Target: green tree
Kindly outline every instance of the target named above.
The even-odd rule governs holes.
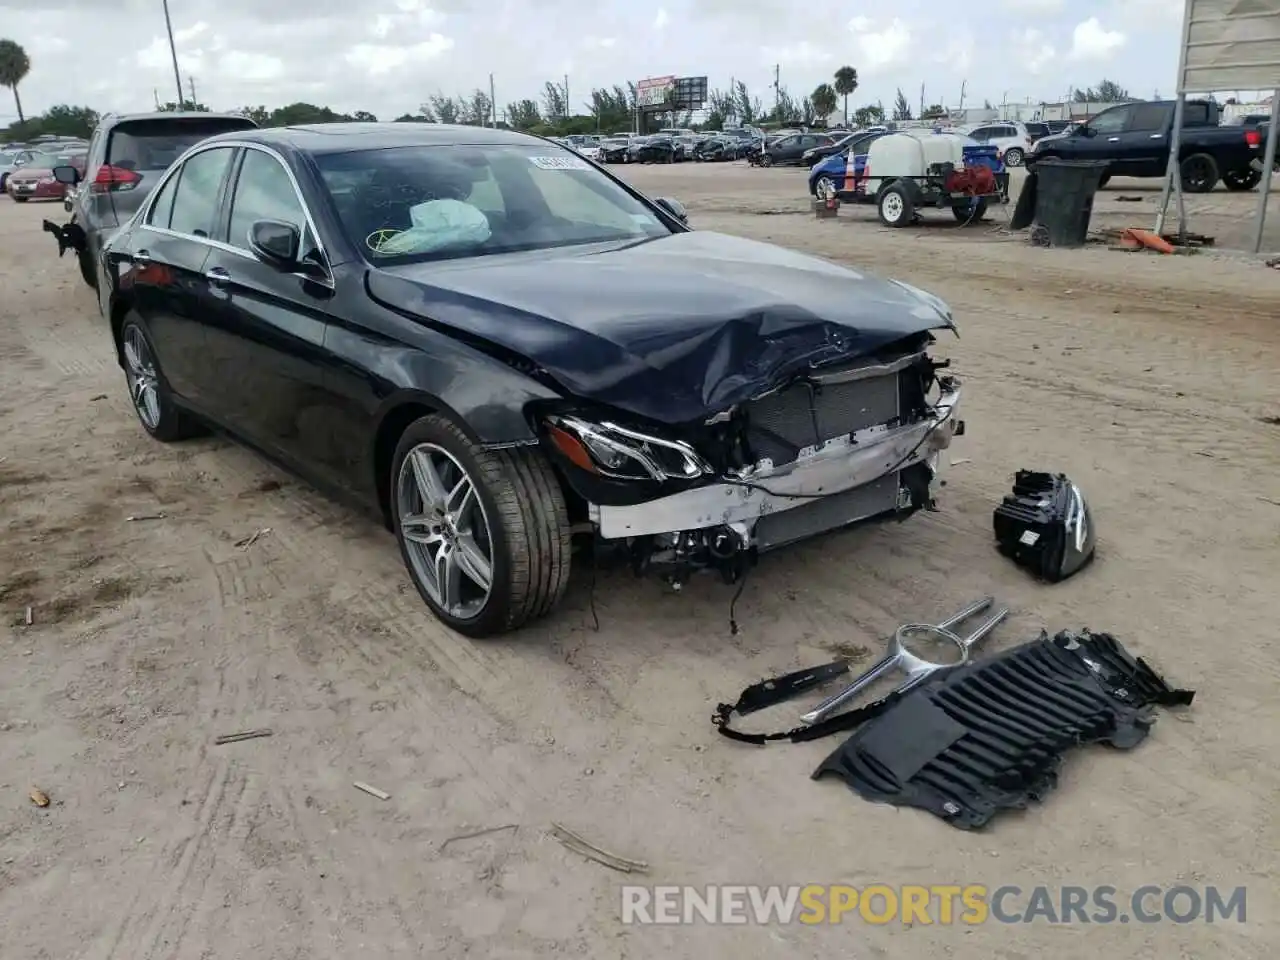
[[[926,108],[922,114],[920,119],[925,120],[932,120],[946,116],[947,112],[943,105],[939,104],[932,104]]]
[[[833,88],[837,94],[843,98],[844,122],[847,126],[849,120],[848,105],[848,97],[855,92],[858,87],[858,78],[856,69],[851,66],[845,65],[835,71]]]
[[[492,119],[492,104],[487,93],[477,88],[469,98],[459,98],[459,122],[467,125],[478,126],[487,126]]]
[[[567,93],[563,86],[551,81],[547,81],[544,86],[543,101],[543,116],[549,121],[556,119],[565,118],[569,116]]]
[[[72,106],[65,103],[52,107],[38,119],[42,134],[50,134],[58,136],[80,137],[86,139],[90,137],[98,122],[99,114],[87,106]]]
[[[181,103],[172,101],[165,103],[158,108],[160,112],[210,112],[210,108],[204,104],[189,100],[183,100]]]
[[[296,102],[273,110],[266,125],[271,126],[292,126],[333,122],[350,121],[350,116],[338,113],[326,106],[323,107],[303,102]]]
[[[908,121],[913,119],[911,108],[901,88],[898,88],[893,111],[892,119],[896,121]]]
[[[809,99],[818,118],[825,122],[836,109],[838,102],[837,92],[832,84],[824,83],[816,87]]]
[[[523,131],[531,129],[542,124],[543,120],[536,102],[530,99],[525,99],[508,104],[506,111],[506,122],[512,128]]]
[[[855,125],[860,128],[881,124],[885,123],[885,112],[883,106],[876,104],[864,106],[856,110],[854,116]]]
[[[255,107],[247,106],[240,108],[239,113],[251,120],[260,127],[268,126],[271,113],[263,104]]]
[[[461,111],[459,104],[454,98],[440,94],[436,94],[429,97],[429,109],[441,124],[458,124]],[[428,106],[424,104],[423,113],[427,112]]]
[[[1130,102],[1134,100],[1128,91],[1113,81],[1104,78],[1097,88],[1077,89],[1073,91],[1073,100],[1077,102],[1098,102],[1113,103]]]
[[[19,124],[25,124],[25,117],[18,89],[19,84],[24,80],[30,71],[31,65],[30,60],[24,48],[14,41],[7,39],[0,39],[0,84],[8,87],[12,90],[15,101]]]
[[[373,114],[367,111],[356,111],[351,117],[352,120],[362,122],[377,122],[378,118]]]

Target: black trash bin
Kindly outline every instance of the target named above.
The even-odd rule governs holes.
[[[1025,188],[1032,191],[1035,221],[1050,246],[1072,248],[1085,246],[1094,199],[1102,178],[1109,166],[1108,161],[1045,159],[1037,162]],[[1023,205],[1020,196],[1019,207]]]

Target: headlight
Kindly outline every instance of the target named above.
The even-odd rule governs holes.
[[[593,423],[574,417],[555,416],[547,419],[550,438],[560,452],[578,467],[603,477],[628,480],[652,479],[659,482],[671,479],[693,479],[711,472],[711,468],[685,443],[660,438],[612,423]]]

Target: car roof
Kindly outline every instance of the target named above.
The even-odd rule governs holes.
[[[160,120],[172,118],[181,119],[201,118],[206,119],[236,119],[245,120],[249,119],[241,114],[233,113],[222,113],[202,111],[159,111],[155,112],[124,114],[112,114],[104,116],[101,121],[101,125],[114,126],[123,123],[144,120]]]
[[[340,122],[234,131],[216,135],[203,143],[231,140],[259,143],[268,146],[284,147],[316,155],[401,147],[467,145],[535,145],[548,142],[541,138],[514,131],[482,127],[414,122],[386,123],[360,122]]]

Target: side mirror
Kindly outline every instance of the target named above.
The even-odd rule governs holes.
[[[297,267],[301,240],[301,234],[297,227],[290,223],[274,220],[258,220],[251,225],[249,239],[252,252],[261,260],[281,270],[291,270]]]
[[[69,185],[76,185],[80,180],[80,175],[78,170],[74,166],[68,165],[62,165],[53,167],[52,174],[57,182]]]
[[[671,198],[661,197],[656,199],[656,203],[664,209],[672,216],[685,225],[688,223],[688,214],[686,208],[677,200]]]
[[[1095,131],[1086,124],[1081,124],[1076,129],[1077,135],[1088,138],[1095,136]]]

